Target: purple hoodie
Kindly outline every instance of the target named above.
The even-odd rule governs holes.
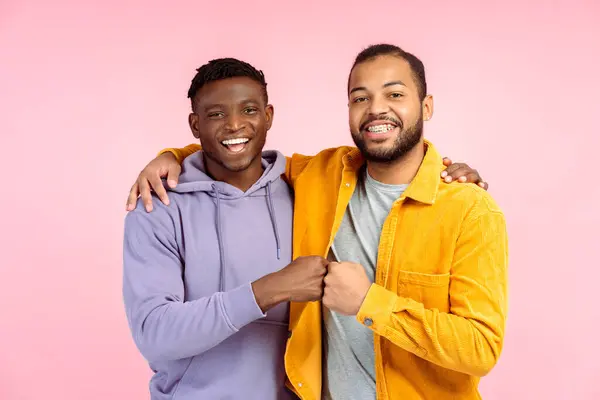
[[[265,170],[262,176],[246,193],[226,183],[215,181],[205,173],[202,153],[198,152],[185,159],[179,185],[169,193],[171,204],[165,207],[155,196],[153,200],[154,211],[146,213],[140,200],[136,209],[128,214],[125,220],[124,255],[124,298],[127,317],[134,341],[154,372],[150,385],[151,398],[155,400],[170,399],[249,399],[274,400],[293,398],[285,387],[284,353],[288,334],[288,304],[281,304],[263,314],[256,302],[250,282],[281,269],[292,261],[292,244],[293,197],[290,189],[280,176],[285,170],[286,158],[276,151],[264,151],[262,160]]]

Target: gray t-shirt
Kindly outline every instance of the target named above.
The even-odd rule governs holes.
[[[323,390],[324,400],[363,400],[376,399],[374,341],[372,331],[358,322],[355,316],[346,316],[330,311],[323,307],[324,327]],[[369,278],[373,282],[375,278],[378,246],[382,227],[394,201],[400,197],[408,185],[388,185],[376,181],[368,175],[365,168],[361,173],[355,189],[333,243],[329,256],[331,260],[356,262],[363,265]]]

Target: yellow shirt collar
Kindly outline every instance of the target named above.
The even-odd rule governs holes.
[[[404,196],[419,202],[430,205],[434,204],[438,191],[440,180],[440,174],[444,168],[442,158],[431,142],[424,140],[426,148],[424,159],[416,175],[405,192]],[[365,161],[358,148],[352,148],[343,158],[343,163],[345,167],[357,172]]]

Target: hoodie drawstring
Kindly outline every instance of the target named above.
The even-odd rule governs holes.
[[[219,192],[216,185],[213,183],[212,188],[216,197],[216,206],[217,210],[216,217],[217,234],[219,247],[220,259],[220,280],[219,291],[223,293],[225,286],[225,258],[224,245],[222,239],[221,213],[220,204],[220,197]]]
[[[216,198],[216,209],[217,207],[216,220],[217,236],[218,240],[220,259],[220,278],[219,291],[223,292],[225,288],[225,255],[222,231],[221,218],[221,204],[220,193],[216,185],[213,183],[212,188]],[[278,231],[273,201],[271,191],[271,182],[267,182],[267,204],[271,219],[274,231],[276,243],[276,249],[277,259],[280,259],[281,248],[280,247],[280,239]]]
[[[271,184],[270,180],[267,184],[267,203],[273,225],[276,242],[277,252],[277,258],[279,261],[281,252],[280,245],[280,240],[278,232],[276,219],[274,207],[271,192]]]

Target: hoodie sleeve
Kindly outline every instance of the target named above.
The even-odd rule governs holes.
[[[185,301],[185,291],[183,279],[183,262],[175,236],[175,224],[164,208],[157,207],[151,214],[137,208],[128,214],[125,220],[123,293],[127,317],[134,341],[145,358],[151,362],[173,360],[195,356],[211,349],[249,323],[265,316],[257,304],[250,282],[228,291],[222,292],[191,301]]]

